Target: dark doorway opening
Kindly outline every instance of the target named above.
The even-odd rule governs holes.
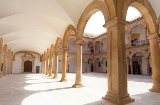
[[[133,74],[139,74],[140,76],[141,73],[140,68],[140,64],[139,66],[138,61],[133,61]]]
[[[91,64],[91,72],[93,72],[93,64]]]
[[[25,61],[24,64],[24,72],[32,72],[32,62],[30,61]]]

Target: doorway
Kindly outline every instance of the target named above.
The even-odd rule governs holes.
[[[24,64],[24,72],[32,72],[32,62],[30,61],[25,61]]]

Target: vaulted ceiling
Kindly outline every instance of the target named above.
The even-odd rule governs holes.
[[[56,42],[57,37],[63,38],[64,33],[66,28],[69,24],[76,26],[80,17],[80,16],[86,7],[92,0],[0,0],[0,35],[3,39],[5,44],[15,52],[22,51],[24,50],[37,52],[41,54],[48,48],[50,48],[51,44],[55,44]],[[160,13],[158,4],[154,2],[158,1],[156,0],[149,0],[153,6],[157,6],[155,8],[157,15]]]

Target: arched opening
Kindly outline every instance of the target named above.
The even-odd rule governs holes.
[[[102,46],[101,44],[102,48],[102,53],[108,52],[107,51],[107,38],[103,38],[101,42]]]
[[[148,75],[152,75],[152,71],[151,58],[151,54],[149,54],[148,59]]]
[[[93,42],[89,42],[87,46],[87,54],[94,54],[94,49]]]
[[[72,52],[76,52],[76,39],[74,38],[69,38],[68,42],[68,46],[69,52],[74,53]]]
[[[95,45],[95,48],[96,54],[100,54],[101,52],[101,47],[100,43],[101,45],[100,41],[97,41]]]
[[[103,73],[107,73],[107,59],[108,58],[104,57],[102,59],[102,71]]]
[[[69,56],[68,61],[68,72],[71,73],[75,73],[76,71],[76,58],[73,56]]]
[[[59,50],[58,61],[58,73],[61,73],[62,71],[62,52],[63,54],[62,42],[61,42],[59,46]]]
[[[139,52],[138,52],[134,54],[133,54],[132,58],[132,62],[133,74],[139,75],[144,73],[142,72],[146,72],[141,70],[143,69],[142,66],[144,67],[145,66],[147,67],[147,65],[143,65],[144,64],[143,55],[144,57],[143,53]],[[146,70],[146,69],[145,68],[145,70]]]
[[[32,72],[32,62],[30,61],[25,61],[24,64],[24,72]]]
[[[88,61],[88,66],[87,70],[89,71],[86,72],[94,72],[94,68],[92,67],[94,67],[93,63],[93,59],[91,57]]]
[[[101,73],[102,72],[101,69],[101,63],[99,58],[97,58],[95,62],[96,71],[97,73]]]

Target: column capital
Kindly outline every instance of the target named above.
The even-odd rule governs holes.
[[[152,40],[153,39],[157,39],[158,41],[158,34],[156,33],[154,34],[148,35],[148,39]]]
[[[55,52],[54,55],[57,56],[58,54],[58,52]]]
[[[77,45],[81,45],[85,42],[82,40],[77,40],[76,43]]]
[[[111,28],[115,26],[124,27],[126,26],[127,22],[124,20],[120,18],[117,17],[108,22],[103,26],[106,28]]]
[[[66,48],[65,46],[63,49],[64,52],[68,50],[67,46]]]

